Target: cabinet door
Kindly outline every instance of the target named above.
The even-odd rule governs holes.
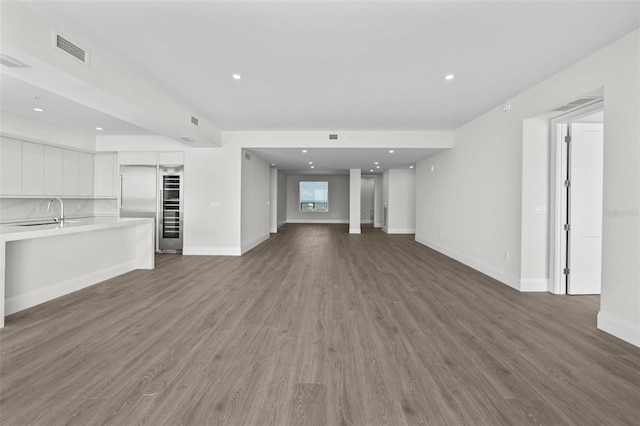
[[[96,196],[101,197],[107,197],[116,196],[116,177],[117,153],[100,153],[96,155]]]
[[[79,195],[79,152],[64,149],[63,152],[63,195],[68,196],[75,196]]]
[[[44,146],[39,144],[24,142],[22,144],[22,195],[44,195]]]
[[[94,190],[94,178],[95,158],[93,154],[83,153],[78,153],[78,169],[79,175],[78,179],[79,183],[78,191],[80,196],[93,196]]]
[[[22,142],[12,139],[2,137],[0,140],[0,194],[5,195],[20,195],[22,191]]]
[[[63,191],[63,149],[49,146],[44,146],[44,195],[53,196],[57,196],[62,195]]]

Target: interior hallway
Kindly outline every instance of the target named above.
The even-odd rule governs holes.
[[[63,424],[236,425],[352,424],[356,425],[473,424],[501,425],[548,424],[635,424],[640,396],[640,350],[595,328],[599,299],[592,296],[569,297],[540,293],[521,293],[421,245],[408,235],[389,235],[365,226],[362,235],[348,235],[346,225],[289,225],[243,257],[157,255],[155,270],[135,271],[8,317],[5,329],[1,330],[0,412],[2,425],[59,425]]]

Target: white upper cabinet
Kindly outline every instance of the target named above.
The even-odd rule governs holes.
[[[141,151],[143,152],[132,151],[130,152],[126,151],[120,153],[120,161],[119,161],[121,165],[157,165],[157,152]]]
[[[44,146],[40,144],[22,142],[22,195],[44,195]]]
[[[79,152],[64,149],[63,152],[63,196],[79,196]]]
[[[44,195],[62,195],[63,189],[63,149],[49,146],[44,146]]]
[[[98,197],[111,197],[117,195],[117,153],[98,153],[96,156],[96,190],[95,195]]]
[[[172,152],[166,151],[168,152],[158,152],[158,165],[184,165],[184,152]]]
[[[22,191],[22,142],[17,140],[1,137],[0,140],[0,195],[21,195]]]
[[[78,153],[78,195],[83,196],[94,196],[94,181],[95,159],[94,154],[83,153]]]

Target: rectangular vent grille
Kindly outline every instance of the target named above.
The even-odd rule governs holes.
[[[248,160],[251,160],[251,157],[250,153],[246,152],[244,154],[244,158]]]
[[[338,135],[336,134],[329,134],[329,139],[332,140],[336,140],[338,139]]]
[[[197,126],[199,126],[199,119],[193,116],[191,116],[191,123]]]
[[[580,98],[573,101],[567,104],[558,107],[553,109],[552,111],[563,112],[568,111],[582,107],[600,100],[600,98],[586,97],[588,98]]]
[[[64,51],[73,56],[84,63],[86,63],[86,51],[59,35],[56,35],[56,46],[60,49]]]

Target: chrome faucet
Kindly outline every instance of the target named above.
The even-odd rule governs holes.
[[[64,222],[65,219],[64,214],[64,206],[63,201],[59,198],[53,198],[49,200],[47,208],[47,212],[49,212],[51,208],[52,202],[57,201],[55,200],[59,201],[60,205],[60,216],[59,218],[55,218],[53,219],[57,222]]]

